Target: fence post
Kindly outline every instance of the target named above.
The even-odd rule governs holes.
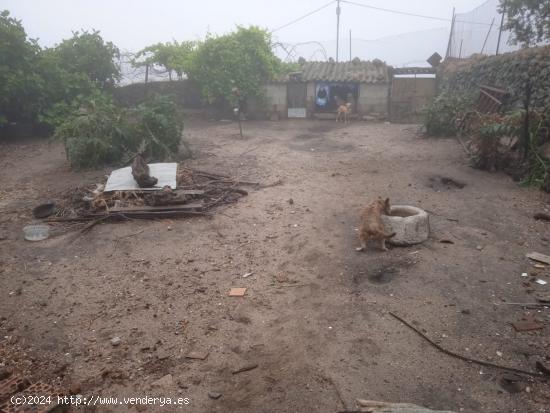
[[[452,40],[454,28],[455,20],[455,9],[453,6],[453,12],[452,16],[450,32],[447,49],[446,51],[445,58],[446,59],[450,56]]]

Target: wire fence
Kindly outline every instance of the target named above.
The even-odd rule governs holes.
[[[169,80],[170,76],[168,72],[163,68],[158,67],[154,65],[150,65],[149,67],[143,66],[135,66],[132,64],[135,54],[129,51],[122,51],[118,62],[121,74],[121,79],[119,82],[120,86],[136,83],[143,83],[147,81],[158,81]]]
[[[505,23],[502,15],[498,11],[499,0],[487,0],[486,2],[469,12],[456,14],[452,28],[448,52],[448,57],[461,58],[466,58],[476,54],[480,54],[491,55],[517,50],[521,47],[511,43],[512,33],[506,30],[500,31],[501,22]]]
[[[395,67],[418,66],[428,66],[426,59],[436,51],[442,56],[457,58],[466,58],[476,54],[493,55],[517,50],[521,47],[512,43],[512,32],[504,30],[500,31],[501,24],[505,22],[498,10],[499,0],[486,0],[483,4],[469,12],[456,14],[449,30],[449,26],[412,32],[370,40],[352,36],[347,32],[342,32],[339,45],[339,61],[349,61],[356,57],[362,60],[370,60],[379,59]],[[274,53],[284,61],[294,62],[301,58],[307,61],[327,61],[334,57],[336,48],[336,40],[311,41],[295,43],[285,42],[275,34]],[[151,81],[169,80],[169,74],[164,68],[155,66],[143,67],[134,67],[131,62],[134,56],[132,52],[123,52],[120,58],[120,64],[122,76],[121,85]],[[297,23],[314,13],[331,5],[335,1],[331,1],[320,8],[274,30],[275,32],[291,24]],[[346,1],[347,3],[371,7],[350,1]]]
[[[412,66],[430,66],[425,60],[435,52],[444,55],[448,43],[449,29],[442,27],[433,29],[410,32],[376,39],[365,39],[354,36],[350,39],[349,32],[341,36],[339,48],[339,61],[344,62],[352,60],[357,57],[361,60],[370,60],[379,59],[394,67]],[[296,61],[301,57],[308,61],[328,61],[331,57],[334,58],[336,46],[336,40],[327,40],[296,43],[295,44],[279,42],[275,44],[275,53],[284,61]]]

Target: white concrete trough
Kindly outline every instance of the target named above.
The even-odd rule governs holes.
[[[390,208],[391,215],[382,215],[382,219],[387,233],[395,232],[397,234],[388,240],[390,244],[398,246],[407,246],[421,243],[427,240],[429,235],[429,217],[427,212],[417,207],[404,205],[395,205]]]

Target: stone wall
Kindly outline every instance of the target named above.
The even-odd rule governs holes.
[[[134,106],[148,100],[157,95],[173,96],[176,102],[181,106],[185,108],[189,108],[198,109],[203,108],[200,91],[194,83],[189,80],[183,80],[179,81],[158,81],[146,83],[138,83],[115,88],[114,93],[115,99],[124,105],[130,106]]]

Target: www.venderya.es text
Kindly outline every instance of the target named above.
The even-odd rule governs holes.
[[[185,406],[190,404],[190,398],[184,397],[152,397],[148,396],[120,397],[107,397],[91,395],[92,396],[38,396],[34,397],[30,396],[13,396],[10,400],[13,405],[50,405],[54,404],[61,405],[84,406],[119,405],[142,406]]]

